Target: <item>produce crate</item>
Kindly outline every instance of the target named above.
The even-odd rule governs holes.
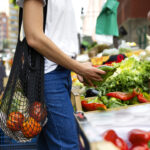
[[[81,97],[79,93],[79,89],[75,89],[77,90],[72,90],[71,95],[71,101],[75,111],[78,112],[84,112],[84,111],[82,107],[81,101],[82,101]],[[109,111],[118,110],[131,107],[141,105],[145,105],[145,103],[140,103],[138,104],[131,105],[116,107],[118,108],[110,108],[104,111]],[[87,99],[88,100],[89,99],[93,99],[96,97],[87,97],[86,99],[85,97],[85,101]],[[93,112],[103,112],[103,110],[96,110]],[[149,83],[149,90],[150,88],[150,81]],[[91,112],[89,111],[85,113]]]
[[[78,111],[82,111],[81,99],[80,98],[79,89],[78,88],[74,88],[71,93],[71,101],[74,108],[74,110],[78,112]]]
[[[37,138],[32,139],[32,140],[31,142],[23,143],[19,143],[13,140],[7,136],[6,137],[1,129],[0,132],[0,150],[37,150]]]

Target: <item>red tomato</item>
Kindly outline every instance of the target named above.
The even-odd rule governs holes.
[[[46,110],[43,106],[42,103],[36,101],[36,102],[33,103],[30,108],[30,116],[34,118],[35,120],[39,122],[44,121],[44,119],[45,119],[47,115],[47,111]]]
[[[149,132],[147,132],[142,130],[136,129],[134,129],[130,131],[129,134],[129,141],[134,145],[147,144],[150,139],[150,135]]]

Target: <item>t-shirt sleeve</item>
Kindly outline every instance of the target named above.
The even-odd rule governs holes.
[[[16,2],[19,7],[23,7],[24,0],[16,0]],[[45,6],[46,2],[45,0],[41,0],[43,1],[43,6]]]

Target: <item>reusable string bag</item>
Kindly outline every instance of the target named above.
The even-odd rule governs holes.
[[[19,28],[18,41],[12,67],[8,82],[0,105],[0,126],[6,135],[17,141],[22,142],[30,141],[34,137],[40,133],[47,120],[47,116],[46,107],[44,103],[44,58],[36,51],[27,44],[26,38],[23,39],[23,41],[20,41],[20,35],[22,20],[23,11],[20,7],[19,18]],[[45,24],[47,9],[47,4],[44,8],[44,31],[45,29]]]

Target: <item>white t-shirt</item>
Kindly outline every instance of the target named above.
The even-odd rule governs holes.
[[[79,52],[78,45],[77,31],[75,19],[75,16],[71,0],[48,0],[46,25],[45,32],[46,36],[54,42],[60,49],[61,50],[68,55],[68,56],[73,57]],[[51,72],[53,70],[57,67],[57,64],[45,58],[45,73]],[[23,8],[23,4],[24,0],[16,0],[18,5]],[[45,5],[45,0],[43,0],[44,2]]]

